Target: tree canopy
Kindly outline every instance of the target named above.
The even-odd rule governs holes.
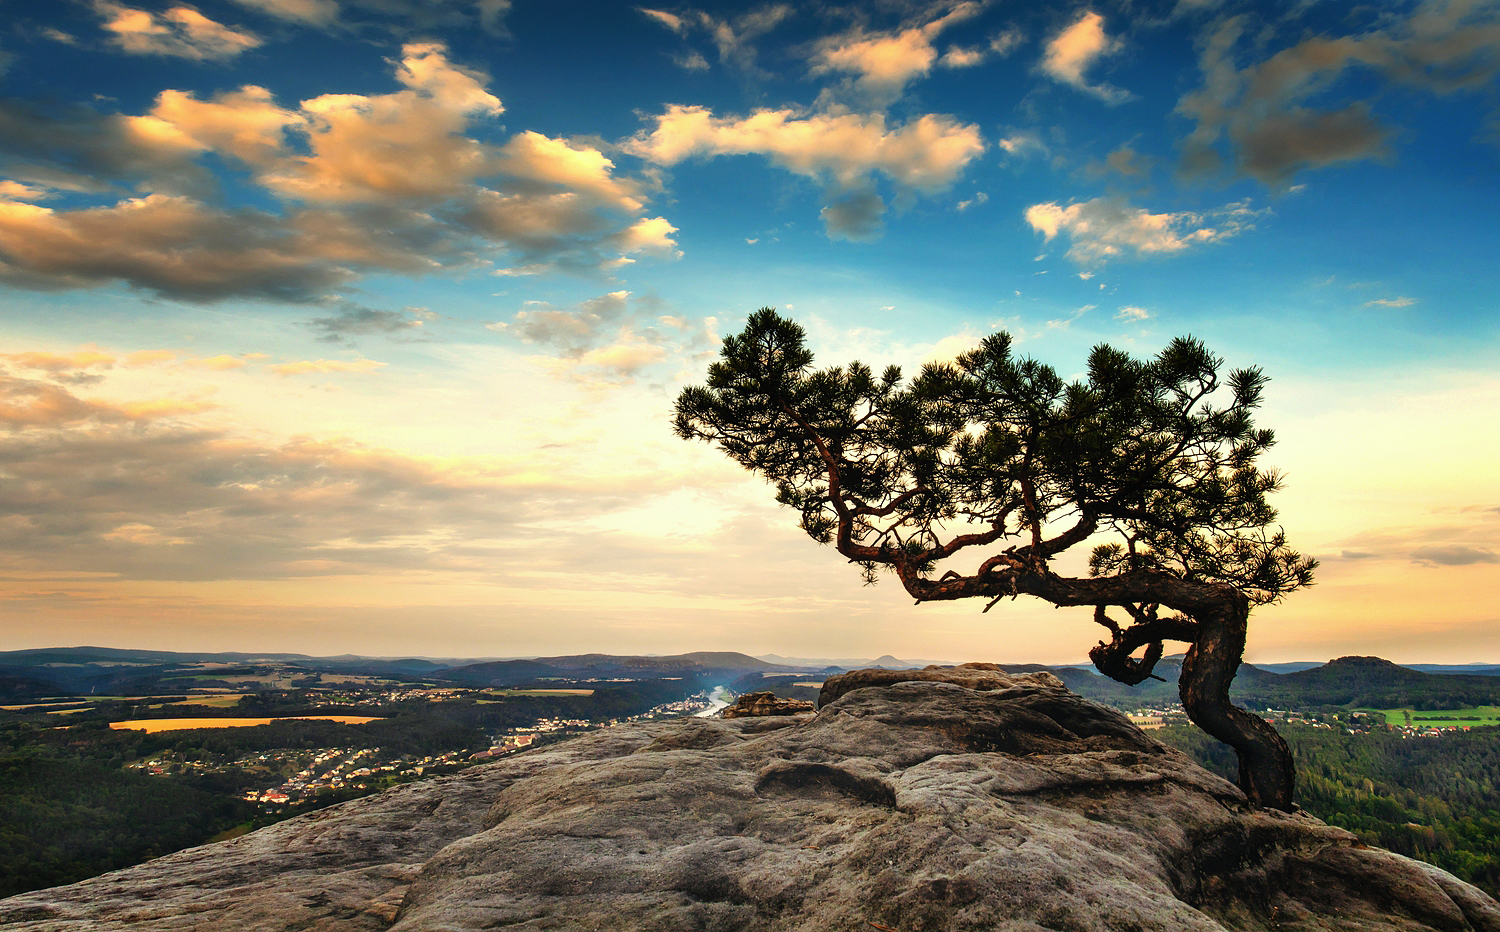
[[[684,439],[703,439],[775,485],[777,501],[799,512],[802,530],[861,566],[867,583],[889,570],[918,602],[980,597],[990,602],[1026,593],[1062,606],[1089,606],[1111,635],[1090,653],[1101,672],[1131,684],[1149,677],[1166,639],[1190,642],[1182,683],[1184,704],[1194,721],[1241,752],[1242,784],[1254,801],[1289,808],[1291,755],[1268,725],[1228,703],[1227,688],[1242,658],[1247,611],[1311,583],[1315,562],[1289,548],[1266,496],[1280,487],[1280,475],[1256,464],[1275,436],[1252,422],[1267,379],[1253,367],[1219,375],[1224,363],[1193,338],[1177,338],[1151,360],[1139,360],[1102,344],[1090,353],[1086,377],[1067,382],[1049,365],[1013,354],[1009,335],[997,332],[951,364],[928,365],[909,383],[895,365],[878,374],[862,363],[817,370],[800,325],[765,307],[751,316],[743,333],[727,337],[704,385],[686,388],[676,401],[675,430]],[[1089,544],[1088,576],[1059,576],[1054,565],[1065,552]],[[1111,608],[1125,612],[1125,626],[1110,617]]]

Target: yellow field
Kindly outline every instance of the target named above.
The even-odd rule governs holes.
[[[268,718],[180,718],[132,720],[111,723],[110,728],[117,730],[142,730],[152,734],[164,731],[213,728],[246,727],[271,724],[275,721],[296,720],[310,720],[333,721],[345,724],[363,724],[380,719],[379,717],[332,715],[292,716],[278,719]]]
[[[490,689],[485,692],[490,695],[501,696],[538,696],[561,695],[591,696],[595,691],[594,689],[574,688],[545,689]]]
[[[225,695],[206,697],[191,697],[175,705],[179,706],[228,707],[236,705],[245,694],[229,694]]]

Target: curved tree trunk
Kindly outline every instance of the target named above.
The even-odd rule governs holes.
[[[1103,644],[1090,653],[1102,674],[1133,686],[1147,677],[1155,660],[1131,661],[1129,654],[1143,644],[1159,643],[1163,638],[1189,642],[1178,691],[1189,720],[1211,736],[1235,749],[1239,762],[1239,784],[1253,805],[1292,812],[1295,764],[1288,745],[1272,725],[1230,702],[1229,687],[1243,659],[1250,605],[1246,595],[1227,585],[1198,583],[1146,572],[1122,577],[1080,579],[1059,577],[1048,573],[1006,572],[967,577],[954,574],[935,580],[926,579],[907,563],[893,561],[907,591],[919,602],[952,600],[980,596],[994,598],[1019,592],[1038,596],[1058,606],[1158,603],[1176,609],[1191,619],[1191,625],[1167,618],[1118,630],[1112,644]],[[868,554],[841,548],[850,558],[871,559]]]
[[[1198,637],[1185,654],[1179,686],[1180,697],[1189,719],[1210,735],[1235,749],[1239,762],[1239,785],[1254,805],[1286,811],[1293,811],[1294,762],[1290,749],[1278,732],[1268,722],[1230,703],[1229,686],[1241,662],[1245,645],[1249,605],[1242,593],[1227,594],[1221,606],[1193,613],[1199,627]]]

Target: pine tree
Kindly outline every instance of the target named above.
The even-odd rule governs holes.
[[[1267,380],[1257,369],[1234,370],[1220,383],[1221,361],[1193,338],[1178,338],[1152,360],[1140,361],[1102,344],[1091,351],[1086,379],[1067,383],[1048,365],[1012,354],[1009,335],[997,332],[952,364],[928,365],[909,384],[894,365],[878,375],[861,363],[815,371],[802,327],[765,307],[751,316],[743,333],[726,338],[704,386],[688,387],[676,401],[675,430],[683,439],[702,439],[775,485],[777,501],[799,512],[802,530],[859,565],[867,583],[890,571],[917,602],[986,598],[985,612],[1003,598],[1029,594],[1060,606],[1088,607],[1110,635],[1090,652],[1099,671],[1132,686],[1150,677],[1168,639],[1189,643],[1178,688],[1190,720],[1238,752],[1240,784],[1253,803],[1285,810],[1292,808],[1293,762],[1288,747],[1271,725],[1229,702],[1228,689],[1243,657],[1249,610],[1311,583],[1315,562],[1288,548],[1267,499],[1281,479],[1255,462],[1275,439],[1251,420]],[[1054,563],[1065,551],[1092,543],[1088,577],[1058,576]],[[983,558],[954,569],[976,551]]]

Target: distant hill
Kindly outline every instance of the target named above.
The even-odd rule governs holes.
[[[756,670],[771,671],[791,669],[736,652],[694,652],[676,655],[658,656],[611,655],[599,653],[535,658],[536,662],[541,663],[575,674],[583,672],[605,675],[672,675],[684,671],[694,672],[747,671]]]
[[[1296,662],[1266,663],[1256,664],[1260,669],[1276,674],[1283,674],[1296,672],[1321,666],[1327,661],[1298,661]]]
[[[830,664],[821,669],[770,654],[760,658],[733,651],[704,651],[662,656],[593,653],[509,660],[447,660],[427,658],[377,658],[348,655],[324,657],[285,653],[151,651],[82,646],[0,652],[0,701],[71,695],[147,695],[184,690],[187,676],[202,677],[202,663],[268,667],[296,675],[318,672],[367,675],[412,682],[435,681],[470,687],[512,687],[551,677],[574,679],[630,679],[695,678],[713,685],[732,682],[746,674],[792,673],[816,678],[856,667],[907,669],[921,665],[886,654],[872,661],[849,661],[849,665]],[[1432,709],[1500,705],[1500,666],[1398,665],[1382,658],[1350,656],[1313,666],[1303,663],[1274,664],[1268,670],[1248,663],[1241,666],[1230,693],[1237,702],[1259,707],[1310,708],[1325,706]],[[1176,702],[1181,654],[1162,658],[1155,671],[1161,678],[1130,687],[1102,676],[1090,668],[1076,665],[1004,664],[1011,674],[1049,670],[1077,694],[1124,709]]]
[[[71,692],[60,688],[54,683],[30,677],[0,673],[0,696],[7,700],[25,700],[45,698],[55,698],[73,694]]]
[[[1287,674],[1270,680],[1236,681],[1235,697],[1242,699],[1254,699],[1275,706],[1335,706],[1381,708],[1445,709],[1500,704],[1500,678],[1481,675],[1424,673],[1377,657],[1349,656],[1335,659],[1319,667]]]
[[[1486,675],[1423,672],[1374,657],[1341,657],[1318,666],[1277,674],[1248,663],[1241,666],[1231,688],[1231,699],[1243,705],[1278,708],[1314,708],[1326,706],[1381,708],[1446,709],[1500,704],[1500,677]],[[1047,668],[1077,694],[1119,707],[1177,702],[1177,682],[1181,673],[1181,655],[1161,660],[1154,671],[1167,682],[1149,681],[1132,688],[1076,666]],[[1007,672],[1027,672],[1033,665],[1007,665]]]
[[[920,665],[907,662],[887,654],[869,662],[866,666],[874,668],[889,669],[895,670],[919,668]]]
[[[1447,675],[1467,675],[1500,676],[1500,665],[1474,664],[1453,665],[1445,664],[1407,664],[1403,666],[1420,672]]]
[[[503,687],[513,687],[549,677],[559,677],[565,675],[560,668],[535,661],[520,660],[477,663],[443,670],[436,678],[448,682],[472,688]]]

